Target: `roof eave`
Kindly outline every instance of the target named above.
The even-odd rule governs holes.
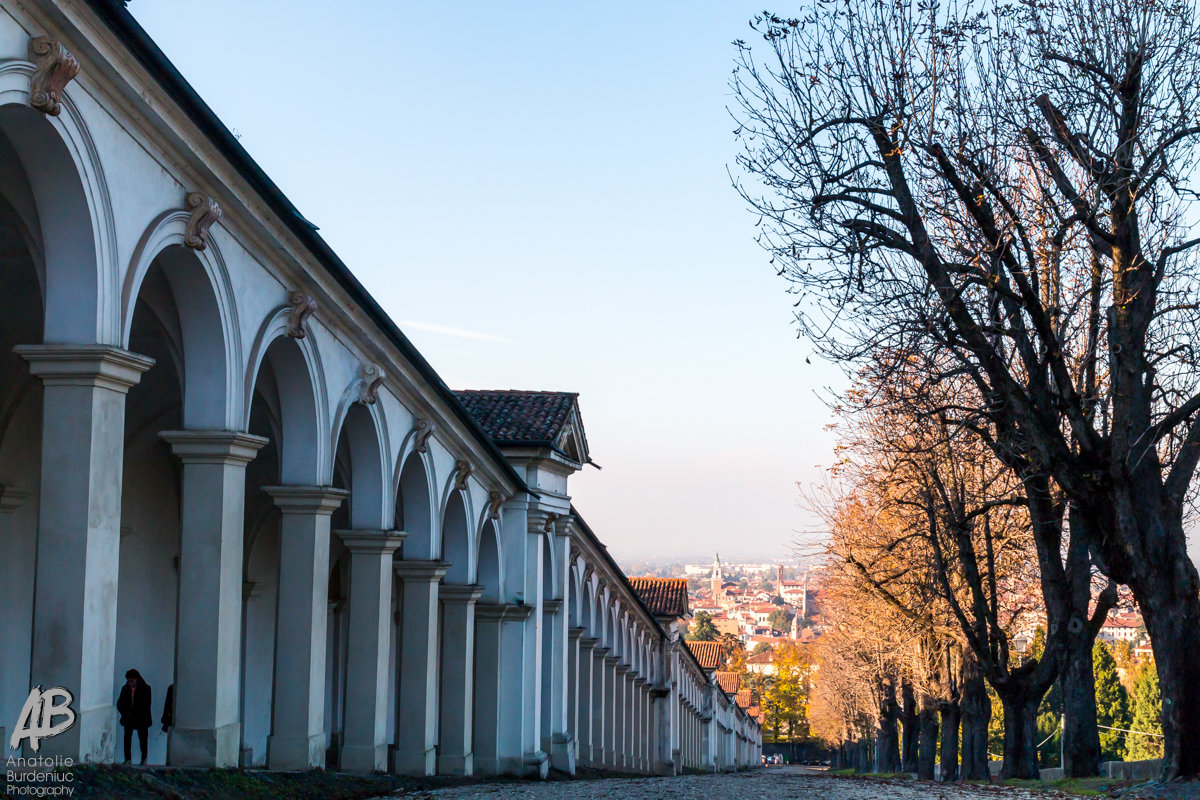
[[[432,367],[306,219],[248,153],[119,0],[86,0],[87,4],[157,81],[170,99],[176,103],[188,118],[263,199],[280,220],[372,320],[435,391],[490,455],[519,491],[536,496],[518,473]]]

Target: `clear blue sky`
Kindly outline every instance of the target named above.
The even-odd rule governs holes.
[[[737,152],[727,107],[734,38],[750,38],[746,24],[762,2],[457,3],[302,0],[210,0],[202,5],[133,0],[129,8],[176,65],[453,387],[577,390],[594,458],[604,471],[587,470],[571,479],[577,506],[616,556],[784,556],[797,531],[812,531],[815,521],[799,507],[795,483],[816,481],[833,454],[825,387],[841,385],[841,376],[794,336],[789,295],[753,241],[754,221],[731,188],[725,170]]]
[[[571,480],[577,506],[615,555],[784,555],[796,531],[813,525],[797,504],[796,481],[814,480],[831,455],[827,408],[817,395],[840,375],[830,366],[804,363],[811,349],[794,337],[789,296],[753,241],[754,221],[731,188],[725,170],[737,151],[726,106],[734,39],[747,36],[746,22],[761,3],[572,3],[284,2],[280,0],[211,0],[202,5],[133,0],[129,8],[187,78],[453,387],[577,390],[593,455],[603,471],[587,470]]]

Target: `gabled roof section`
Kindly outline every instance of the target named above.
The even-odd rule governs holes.
[[[701,668],[707,671],[715,670],[725,664],[725,656],[720,643],[712,641],[687,641],[686,644],[695,657]]]
[[[727,694],[735,694],[740,690],[741,682],[740,674],[736,672],[724,671],[717,671],[714,674],[720,689]]]
[[[578,405],[578,393],[568,392],[508,390],[463,390],[457,392],[459,399],[479,424],[499,446],[549,447],[579,464],[591,463],[587,442]]]
[[[690,613],[686,579],[643,577],[628,578],[630,585],[645,605],[654,615],[664,617],[685,617]]]

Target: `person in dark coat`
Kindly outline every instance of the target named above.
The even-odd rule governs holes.
[[[126,684],[122,687],[116,706],[120,716],[120,723],[124,730],[124,764],[131,764],[131,745],[133,732],[137,730],[141,754],[141,764],[145,765],[147,761],[148,729],[153,724],[151,706],[151,688],[143,679],[136,669],[131,669],[126,672]]]

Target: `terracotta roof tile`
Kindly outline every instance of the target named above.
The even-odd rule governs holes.
[[[657,616],[683,617],[689,613],[689,605],[686,579],[643,577],[628,578],[632,588],[651,613]]]
[[[725,663],[725,656],[720,643],[712,641],[687,641],[687,645],[702,668],[708,670],[717,669]]]
[[[740,674],[736,672],[719,671],[714,673],[719,686],[724,693],[729,694],[733,694],[739,691],[740,687]]]
[[[735,701],[738,706],[742,708],[750,708],[752,701],[752,693],[750,689],[739,689],[735,696]]]
[[[578,397],[578,393],[544,391],[497,390],[462,390],[455,393],[471,415],[497,444],[527,444],[557,447],[559,435],[568,422]],[[578,432],[586,450],[586,439],[580,421]]]

